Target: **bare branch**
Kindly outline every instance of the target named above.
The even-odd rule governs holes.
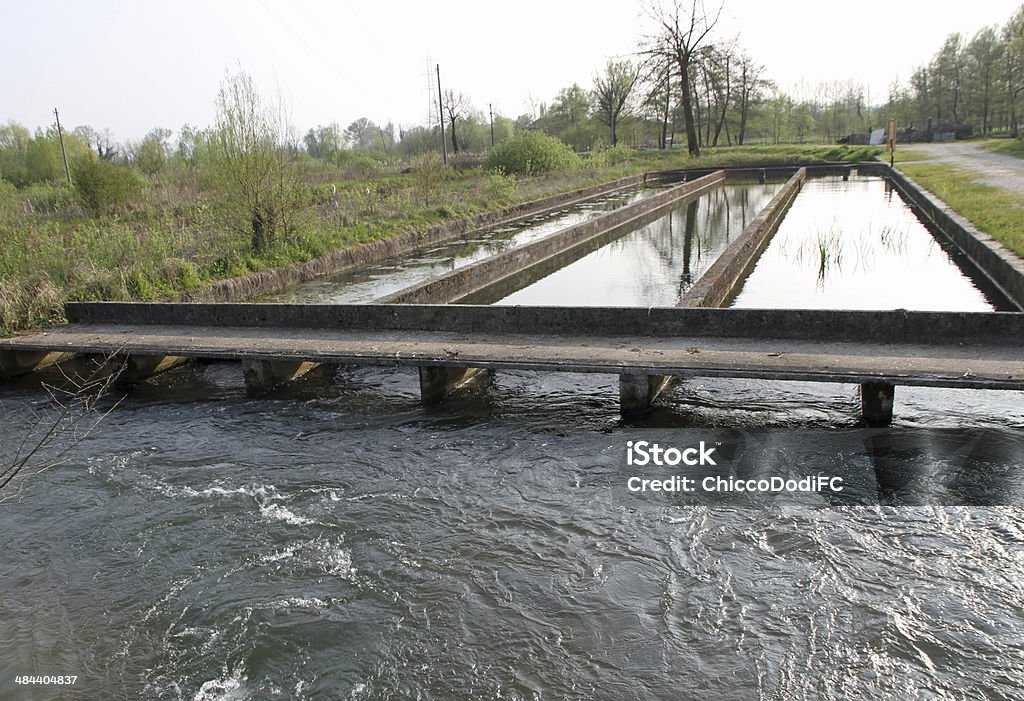
[[[87,378],[72,378],[60,370],[67,382],[66,386],[43,385],[48,397],[41,407],[28,406],[22,414],[23,419],[14,419],[6,408],[2,408],[5,426],[20,426],[24,433],[13,453],[5,454],[4,445],[0,445],[0,502],[17,497],[21,492],[27,478],[66,463],[68,451],[92,433],[104,418],[119,405],[121,398],[101,410],[100,402],[110,391],[124,367],[111,358],[106,359]]]

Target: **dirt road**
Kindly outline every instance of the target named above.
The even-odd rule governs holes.
[[[927,162],[947,163],[956,166],[964,171],[976,174],[978,182],[1010,190],[1024,196],[1024,159],[1006,155],[988,152],[980,148],[977,144],[968,142],[952,142],[950,143],[918,144],[907,145],[902,148],[927,156]]]

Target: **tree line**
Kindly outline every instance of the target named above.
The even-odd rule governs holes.
[[[684,145],[692,156],[709,147],[755,143],[835,143],[850,134],[881,127],[891,118],[922,133],[943,123],[967,134],[1017,133],[1024,78],[1024,5],[1001,26],[986,27],[970,38],[951,33],[929,62],[916,69],[906,82],[892,81],[883,100],[873,100],[864,84],[853,79],[798,86],[787,93],[766,77],[768,71],[735,40],[715,34],[722,8],[705,5],[701,0],[643,0],[646,30],[632,58],[611,60],[594,72],[588,86],[577,82],[560,90],[548,103],[532,104],[528,112],[513,118],[477,106],[465,93],[446,89],[434,124],[399,127],[360,118],[343,127],[334,121],[297,134],[290,128],[277,134],[277,147],[290,157],[339,166],[369,167],[375,161],[406,158],[441,149],[441,119],[445,122],[447,149],[454,154],[485,154],[520,133],[536,131],[558,138],[579,154],[623,144],[633,147],[666,149]],[[222,149],[222,125],[200,128],[185,124],[175,136],[169,128],[156,128],[139,140],[117,143],[109,130],[80,126],[63,134],[66,153],[74,171],[118,181],[104,164],[129,167],[133,174],[106,188],[130,191],[143,180],[160,181],[169,168],[194,175]],[[18,188],[63,180],[64,163],[56,127],[31,131],[11,121],[0,127],[0,178]]]

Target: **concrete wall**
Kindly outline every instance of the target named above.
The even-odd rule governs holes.
[[[737,295],[746,279],[778,228],[800,190],[807,176],[807,168],[800,168],[760,213],[755,217],[738,238],[734,240],[693,286],[682,296],[679,307],[725,307]]]
[[[550,269],[551,258],[558,256],[558,267],[572,261],[570,252],[575,251],[580,258],[596,244],[601,245],[663,215],[670,210],[719,186],[725,181],[725,172],[719,171],[689,183],[682,184],[636,203],[615,210],[607,214],[554,233],[534,242],[496,255],[381,298],[377,303],[392,304],[428,304],[453,302],[471,295],[486,294],[487,288],[498,286],[510,292],[525,286],[533,280],[525,274],[532,268]]]
[[[194,326],[189,332],[202,333],[202,327],[236,326],[325,329],[428,330],[466,334],[498,335],[506,333],[568,336],[677,337],[721,337],[912,343],[924,345],[955,343],[1024,346],[1024,312],[963,312],[776,310],[697,308],[545,307],[445,305],[382,305],[220,304],[87,302],[66,304],[69,322],[112,325]]]

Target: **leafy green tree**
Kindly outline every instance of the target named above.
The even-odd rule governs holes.
[[[387,150],[388,139],[381,128],[368,118],[363,117],[354,121],[346,128],[344,133],[347,140],[354,150],[367,152],[381,150]]]
[[[336,152],[345,147],[347,137],[335,122],[325,126],[321,125],[308,130],[303,139],[303,143],[307,152],[311,157],[319,159],[330,160]]]
[[[514,121],[502,115],[495,114],[493,120],[494,142],[496,146],[501,144],[514,136],[516,129]]]
[[[57,140],[49,138],[41,130],[37,130],[35,136],[27,145],[25,157],[26,180],[30,183],[47,182],[56,182],[65,177],[65,171],[60,146]]]
[[[1024,95],[1024,5],[1021,5],[1004,26],[1001,35],[1003,47],[1009,125],[1014,138],[1019,135],[1018,118],[1021,95]]]
[[[264,252],[288,231],[294,219],[304,209],[304,200],[298,181],[298,172],[294,158],[284,147],[288,130],[283,109],[271,109],[258,93],[250,76],[242,71],[233,75],[229,74],[223,82],[216,101],[217,118],[214,136],[217,157],[215,163],[228,211],[234,227],[250,233],[253,251]]]
[[[84,207],[95,216],[101,216],[123,210],[144,190],[146,183],[133,168],[126,166],[117,166],[100,158],[90,151],[76,155],[72,163],[74,172],[73,183],[77,196]]]
[[[398,151],[405,156],[412,156],[440,149],[440,130],[436,128],[429,128],[423,125],[401,130]]]
[[[104,160],[111,161],[115,159],[118,155],[120,150],[113,137],[109,129],[104,129],[102,133],[87,125],[77,127],[73,130],[73,134],[91,146],[98,156]]]
[[[132,160],[141,172],[151,177],[155,176],[161,172],[167,163],[167,155],[170,149],[169,140],[172,132],[164,128],[155,128],[135,147]]]
[[[32,138],[31,134],[28,129],[12,121],[0,127],[0,177],[20,187],[28,183],[26,160],[28,146]]]
[[[590,144],[585,144],[584,135],[589,118],[590,106],[590,95],[577,82],[571,86],[561,89],[551,104],[545,115],[547,133],[558,136],[571,145],[577,152],[582,150]]]

